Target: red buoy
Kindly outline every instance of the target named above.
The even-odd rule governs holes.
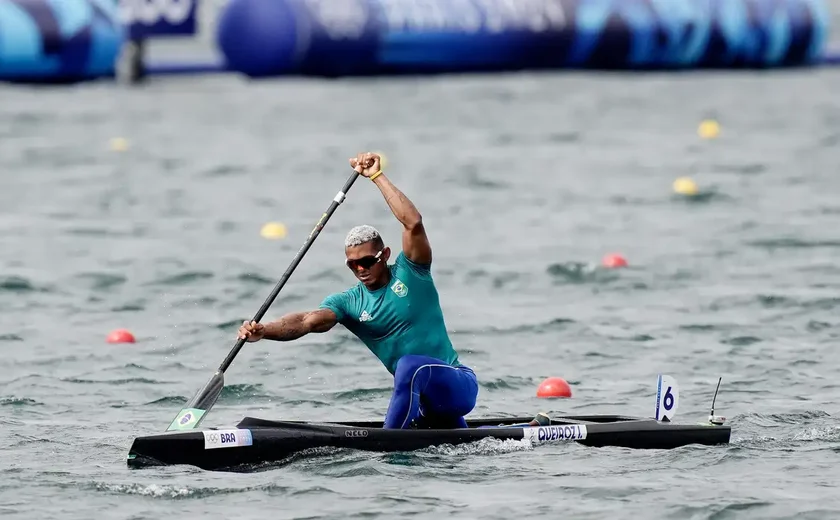
[[[628,266],[628,262],[622,255],[618,254],[606,254],[602,260],[602,266],[609,268],[619,268]]]
[[[135,343],[135,338],[131,332],[125,329],[116,329],[109,334],[105,340],[109,343]]]
[[[548,377],[539,386],[537,390],[537,397],[544,398],[552,398],[561,397],[570,398],[572,395],[571,389],[569,385],[564,379],[557,377]]]

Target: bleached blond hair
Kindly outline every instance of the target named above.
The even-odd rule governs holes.
[[[357,226],[351,229],[346,236],[345,241],[345,247],[354,247],[373,241],[377,241],[382,242],[382,239],[378,229],[366,224]]]

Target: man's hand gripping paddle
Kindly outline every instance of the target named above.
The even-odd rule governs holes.
[[[216,372],[177,415],[165,431],[175,431],[190,430],[196,428],[217,400],[224,385],[224,373],[247,340],[240,337]],[[313,243],[331,216],[343,201],[347,193],[360,174],[355,170],[338,193],[327,210],[322,216],[271,293],[262,305],[251,321],[260,321],[293,272]]]

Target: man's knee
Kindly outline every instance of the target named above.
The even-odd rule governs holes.
[[[449,403],[449,407],[456,413],[460,415],[465,415],[472,411],[477,404],[478,390],[477,380],[463,373],[459,379],[459,391],[454,392]]]

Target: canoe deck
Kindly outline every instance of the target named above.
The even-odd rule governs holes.
[[[326,447],[382,452],[412,451],[439,445],[456,445],[492,438],[500,440],[526,440],[535,445],[554,443],[573,442],[592,447],[615,446],[636,449],[672,449],[687,445],[715,445],[729,443],[731,431],[729,426],[708,423],[679,424],[646,418],[617,415],[552,416],[552,426],[534,427],[498,426],[528,423],[533,417],[499,417],[468,420],[468,429],[382,429],[382,421],[322,422],[278,421],[246,417],[234,427],[173,432],[137,437],[132,444],[127,461],[129,467],[185,464],[212,470],[247,471],[249,466],[280,462],[294,454],[308,449]]]

